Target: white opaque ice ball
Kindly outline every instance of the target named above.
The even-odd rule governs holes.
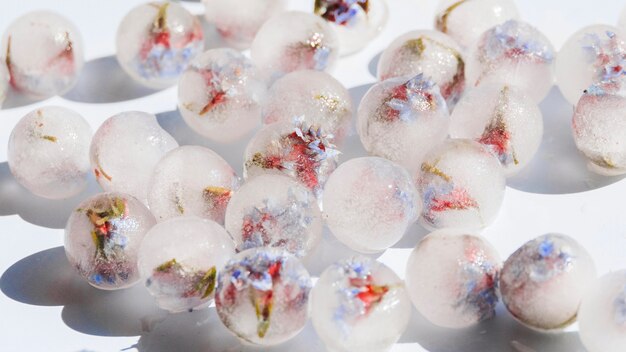
[[[503,167],[506,177],[516,174],[530,162],[540,146],[543,134],[543,119],[541,111],[535,102],[522,91],[506,85],[482,85],[469,91],[460,101],[451,115],[450,134],[451,138],[461,138],[472,139],[482,144],[497,157]]]
[[[238,251],[256,247],[277,247],[299,257],[303,257],[311,253],[321,239],[322,223],[320,212],[315,196],[304,186],[286,176],[267,174],[256,177],[246,182],[232,197],[226,211],[225,226],[228,231],[235,241]]]
[[[253,60],[268,78],[274,80],[290,72],[301,70],[311,70],[328,71],[333,67],[338,57],[339,47],[337,35],[325,20],[313,14],[294,11],[282,13],[269,19],[259,30],[251,46],[251,56]]]
[[[484,33],[473,47],[468,57],[466,75],[468,82],[468,86],[475,86],[492,83],[514,86],[524,91],[537,102],[542,101],[548,93],[554,82],[553,64],[555,57],[555,51],[549,40],[535,28],[527,23],[511,20],[490,29]]]
[[[176,84],[179,76],[194,57],[202,52],[204,48],[204,38],[200,21],[182,6],[173,2],[151,2],[134,7],[122,20],[117,30],[116,47],[116,56],[121,67],[136,81],[147,87],[155,89],[162,89]]]
[[[303,70],[287,74],[272,84],[262,111],[263,123],[268,124],[281,121],[293,122],[295,118],[301,118],[308,124],[322,127],[323,130],[334,135],[336,141],[342,142],[350,132],[350,125],[352,117],[352,102],[349,92],[342,84],[329,74],[323,71]]]
[[[155,225],[156,221],[154,217],[146,207],[139,201],[131,196],[121,193],[100,193],[82,202],[75,211],[70,214],[65,230],[65,251],[70,264],[77,269],[78,273],[93,286],[101,289],[110,290],[125,288],[134,284],[140,280],[137,264],[137,258],[140,245],[147,231]]]
[[[379,80],[385,80],[391,78],[409,76],[413,77],[421,73],[439,86],[442,95],[451,109],[461,96],[465,88],[465,61],[462,50],[454,40],[445,34],[436,31],[426,30],[410,31],[395,39],[383,52],[378,63],[377,75]]]
[[[381,263],[367,257],[356,257],[333,264],[322,273],[311,293],[311,317],[315,330],[330,351],[342,352],[363,351],[386,351],[397,342],[407,326],[411,313],[411,305],[403,282],[391,269]]]
[[[74,111],[60,107],[50,106],[37,109],[24,116],[17,124],[10,135],[7,153],[10,170],[17,181],[35,195],[51,199],[59,199],[68,198],[77,194],[84,190],[87,184],[87,176],[90,171],[89,155],[88,150],[92,136],[92,129],[86,120]]]
[[[276,345],[291,339],[303,329],[308,318],[309,296],[312,284],[309,274],[299,260],[285,252],[274,248],[253,248],[238,254],[228,262],[224,269],[219,273],[215,299],[217,313],[225,326],[236,336],[245,342],[257,345],[267,346]]]
[[[34,11],[21,16],[11,23],[4,32],[0,54],[7,66],[11,79],[12,86],[21,92],[34,98],[44,98],[55,95],[61,95],[71,89],[75,84],[84,64],[84,50],[81,36],[75,26],[66,18],[56,13],[48,11]]]
[[[113,191],[127,193],[146,203],[150,180],[155,167],[161,158],[169,151],[179,146],[176,140],[164,130],[159,125],[155,116],[145,112],[130,111],[115,115],[106,120],[96,132],[91,143],[90,152],[91,165],[98,182],[105,191]]]
[[[240,181],[232,167],[219,155],[210,149],[199,146],[182,146],[168,152],[156,165],[152,175],[148,193],[148,203],[152,212],[159,221],[185,215],[192,215],[212,220],[223,225],[226,208],[232,195],[239,187]]]
[[[452,228],[459,228],[469,230],[478,230],[490,225],[498,215],[504,197],[505,185],[505,179],[502,167],[496,158],[479,143],[471,140],[463,139],[452,139],[441,144],[428,155],[423,163],[417,177],[417,187],[423,202],[423,208],[419,223],[429,229]]]
[[[270,18],[286,10],[287,6],[287,0],[203,0],[206,10],[204,15],[208,22],[214,24],[217,30],[226,43],[238,49],[245,49],[249,47],[260,27]]]
[[[585,347],[591,352],[622,352],[626,343],[626,269],[606,274],[597,281],[588,283],[588,291],[583,297],[578,313],[580,337]]]
[[[6,99],[9,88],[10,79],[10,75],[8,70],[6,66],[0,64],[0,108],[1,108],[4,101]]]
[[[235,253],[234,245],[226,230],[213,221],[192,216],[184,216],[167,220],[156,225],[149,230],[142,241],[138,254],[138,266],[141,277],[151,295],[155,297],[157,304],[162,308],[174,313],[207,307],[214,297],[214,293],[217,282],[217,274]]]
[[[572,238],[564,235],[556,234],[547,234],[527,242],[510,256],[504,264],[500,277],[500,288],[503,302],[510,313],[520,322],[532,328],[542,330],[552,330],[565,328],[576,320],[578,309],[585,291],[596,279],[596,270],[592,259],[586,250]]]
[[[415,248],[408,259],[406,271],[406,285],[413,304],[422,315],[435,325],[450,328],[463,328],[471,326],[495,316],[495,308],[499,300],[498,291],[498,277],[502,264],[498,254],[491,244],[481,237],[454,230],[441,230],[427,235]]]
[[[207,50],[195,58],[181,76],[178,88],[178,105],[184,121],[195,131],[208,138],[221,143],[229,143],[240,139],[249,133],[260,124],[261,109],[266,93],[266,84],[261,79],[257,69],[247,57],[235,50],[226,48]]]
[[[462,46],[468,48],[487,30],[494,26],[509,20],[519,18],[519,13],[514,1],[510,0],[440,0],[436,13],[435,26],[438,30],[449,35]]]
[[[342,164],[332,173],[325,186],[323,200],[324,219],[329,228],[337,239],[351,248],[360,252],[368,253],[381,251],[393,245],[401,239],[410,225],[414,222],[420,209],[417,193],[409,173],[400,166],[385,159],[374,157],[365,157],[350,160]]]
[[[605,25],[594,25],[583,28],[571,36],[559,51],[556,62],[556,78],[559,88],[565,97],[572,105],[576,105],[585,90],[595,83],[603,81],[616,81],[621,79],[626,69],[622,66],[626,57],[626,36],[616,27]]]
[[[418,169],[424,157],[429,150],[443,141],[448,136],[449,114],[446,103],[440,93],[439,87],[431,80],[420,74],[412,78],[407,77],[390,79],[373,85],[363,98],[358,109],[358,116],[357,127],[360,139],[365,149],[369,154],[386,158],[402,165],[412,172]]]

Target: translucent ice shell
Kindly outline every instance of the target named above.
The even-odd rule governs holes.
[[[553,66],[555,54],[554,48],[547,38],[535,28],[526,23],[511,20],[490,29],[484,33],[473,47],[468,57],[466,75],[469,86],[476,86],[486,83],[494,83],[505,84],[517,87],[529,94],[536,102],[540,102],[548,93],[554,82]]]
[[[547,234],[539,237],[526,243],[515,252],[506,260],[501,273],[500,286],[503,302],[510,313],[520,322],[534,329],[547,330],[561,329],[573,323],[576,319],[578,308],[585,290],[596,280],[596,271],[592,259],[585,249],[578,244],[575,240],[567,236],[556,234]]]
[[[244,184],[232,197],[226,212],[225,226],[228,231],[235,241],[238,251],[256,247],[277,247],[299,257],[303,257],[311,253],[321,239],[322,223],[320,212],[315,196],[304,186],[286,176],[265,174],[257,176]]]
[[[135,7],[123,18],[118,28],[116,44],[116,56],[122,68],[136,81],[150,88],[161,89],[174,85],[177,81],[179,76],[194,57],[202,52],[204,48],[204,42],[202,28],[198,19],[179,4],[171,2],[152,2]]]
[[[199,146],[182,146],[167,153],[157,164],[152,175],[148,195],[148,203],[152,212],[159,221],[185,215],[193,215],[212,220],[223,225],[226,208],[232,195],[239,187],[239,179],[232,168],[225,160],[212,150]]]
[[[8,70],[6,66],[0,61],[0,107],[1,109],[3,103],[7,96],[8,92],[10,79],[10,75]]]
[[[65,108],[51,106],[34,110],[22,118],[14,128],[9,138],[8,153],[8,161],[10,169],[16,180],[31,192],[41,197],[53,199],[69,198],[81,192],[86,186],[90,167],[88,150],[92,135],[92,129],[85,119],[74,111]]]
[[[495,308],[499,300],[498,291],[498,277],[502,264],[497,252],[485,239],[453,230],[441,230],[427,235],[414,249],[409,258],[406,271],[406,285],[413,304],[421,314],[435,325],[450,328],[465,328],[495,316]]]
[[[412,78],[395,78],[375,84],[365,95],[361,101],[358,111],[357,129],[362,143],[368,154],[384,157],[400,164],[412,171],[418,169],[425,155],[430,149],[443,141],[448,136],[449,115],[446,103],[440,93],[439,87],[431,80],[420,74]]]
[[[311,294],[311,318],[316,331],[329,350],[339,352],[366,351],[387,351],[400,337],[406,328],[411,314],[410,302],[403,282],[390,268],[372,259],[364,257],[356,257],[333,264],[322,273]]]
[[[499,211],[503,200],[505,187],[505,177],[501,166],[496,158],[485,148],[477,142],[464,139],[453,139],[445,142],[431,152],[422,164],[417,179],[417,187],[423,201],[423,209],[419,222],[428,229],[449,228],[460,228],[468,230],[476,230],[484,228],[494,221]]]
[[[451,115],[450,134],[451,138],[463,138],[472,139],[482,144],[497,157],[503,167],[506,176],[512,176],[524,168],[534,156],[540,146],[543,133],[543,120],[541,111],[535,102],[522,91],[505,85],[484,85],[470,90],[460,101]]]
[[[294,257],[283,251],[273,248],[253,248],[237,254],[219,274],[215,297],[216,309],[221,320],[230,331],[243,341],[254,344],[266,346],[279,344],[290,339],[299,333],[305,325],[308,317],[309,294],[312,286],[310,276],[302,264]]]
[[[35,98],[44,98],[65,93],[73,87],[84,64],[84,51],[82,41],[78,31],[72,23],[62,16],[50,11],[35,11],[23,15],[10,24],[3,36],[0,54],[9,71],[11,85],[22,93]]]
[[[249,59],[239,52],[232,49],[223,48],[208,50],[195,58],[188,69],[184,71],[180,79],[178,89],[178,105],[184,120],[193,130],[206,137],[221,143],[229,143],[240,139],[259,125],[261,113],[261,104],[266,94],[266,84],[261,80],[258,72]]]
[[[150,293],[154,296],[160,307],[174,313],[206,307],[213,300],[215,288],[217,283],[217,274],[235,253],[233,241],[223,228],[213,221],[192,216],[184,216],[171,219],[160,223],[151,228],[144,238],[138,252],[138,266],[141,277]]]
[[[391,246],[401,239],[408,228],[415,220],[420,209],[416,191],[409,173],[398,165],[385,159],[374,157],[365,157],[350,160],[342,164],[332,173],[325,186],[323,200],[324,218],[328,226],[337,239],[353,249],[360,252],[369,253],[383,250]]]
[[[140,244],[146,233],[156,222],[149,210],[139,201],[131,196],[120,193],[100,193],[86,200],[70,215],[65,231],[65,251],[71,265],[92,285],[100,289],[111,290],[129,287],[140,280],[137,264],[137,257]]]
[[[148,113],[132,111],[120,113],[106,120],[95,133],[90,149],[91,166],[98,182],[105,191],[113,191],[122,192],[132,195],[147,204],[147,196],[151,178],[154,169],[159,160],[169,151],[179,146],[175,139],[160,127],[154,115]]]

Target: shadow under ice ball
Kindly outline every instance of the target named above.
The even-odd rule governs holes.
[[[330,351],[341,352],[364,351],[386,351],[398,340],[406,328],[411,314],[411,304],[402,281],[392,270],[383,264],[365,257],[356,257],[333,264],[322,273],[311,293],[312,321],[317,333]]]
[[[88,150],[92,135],[91,127],[84,118],[75,112],[61,107],[44,107],[33,111],[22,118],[13,129],[9,139],[8,152],[8,161],[11,172],[19,183],[33,193],[44,198],[57,199],[68,198],[81,192],[87,186],[87,176],[90,170]]]
[[[217,274],[235,252],[232,240],[224,229],[213,221],[191,216],[174,218],[158,224],[151,228],[144,238],[138,252],[138,265],[141,276],[148,290],[155,298],[160,307],[174,313],[206,307],[212,301],[217,281]]]
[[[303,265],[294,257],[281,250],[268,248],[253,248],[237,254],[220,272],[215,296],[216,310],[221,320],[230,331],[243,341],[266,346],[279,344],[290,339],[299,333],[305,326],[308,316],[309,295],[312,285],[310,277]]]
[[[90,284],[98,288],[109,290],[125,288],[135,284],[140,278],[137,265],[137,257],[140,244],[146,233],[156,222],[152,214],[143,204],[133,197],[120,193],[100,193],[86,200],[70,215],[65,231],[65,250],[69,261]]]
[[[563,329],[575,321],[580,303],[583,295],[586,290],[596,279],[595,267],[591,257],[575,240],[567,236],[556,234],[547,234],[539,237],[526,243],[515,252],[506,260],[501,273],[500,286],[503,302],[511,314],[520,322],[532,328],[543,330]]]
[[[123,69],[136,81],[150,88],[159,89],[165,88],[175,84],[179,76],[194,57],[202,52],[204,48],[204,42],[202,28],[198,19],[177,3],[167,2],[152,2],[135,7],[122,20],[117,30],[116,51],[117,59]]]
[[[53,12],[45,11],[35,11],[23,15],[9,25],[4,34],[0,54],[7,66],[11,79],[11,85],[25,94],[37,98],[44,98],[54,95],[60,95],[70,90],[76,82],[84,64],[82,39],[74,25],[65,18]]]

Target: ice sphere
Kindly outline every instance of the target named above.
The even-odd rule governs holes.
[[[92,136],[92,129],[86,120],[74,111],[61,107],[50,106],[37,109],[24,116],[14,128],[9,138],[8,151],[8,162],[11,172],[17,181],[35,195],[51,199],[57,199],[68,198],[77,194],[84,190],[87,184],[87,176],[90,171],[90,167],[88,150]]]
[[[295,117],[302,118],[307,124],[319,126],[325,131],[334,135],[336,141],[341,142],[350,132],[350,125],[352,117],[352,102],[348,90],[338,81],[326,72],[311,70],[303,70],[290,73],[274,82],[270,89],[262,111],[263,123],[268,124],[280,121],[293,121]]]
[[[535,28],[524,22],[511,20],[499,25],[495,26],[484,33],[473,47],[468,56],[466,75],[468,86],[476,86],[487,83],[505,84],[517,87],[524,91],[537,102],[542,101],[551,88],[554,82],[553,62],[555,55],[555,50],[547,38]]]
[[[428,154],[417,177],[417,188],[423,202],[423,208],[419,223],[431,230],[443,228],[458,228],[468,230],[479,230],[491,224],[495,219],[502,204],[505,188],[505,179],[503,170],[497,159],[481,145],[477,142],[465,139],[453,139],[445,142]]]
[[[440,32],[428,30],[419,30],[409,32],[395,39],[382,54],[379,61],[377,72],[378,79],[382,81],[391,78],[409,76],[413,77],[421,73],[439,86],[442,95],[451,109],[461,96],[465,88],[465,61],[461,49],[453,39]]]
[[[168,152],[155,166],[151,179],[148,194],[148,203],[158,222],[183,215],[192,215],[208,219],[223,224],[227,205],[232,195],[239,187],[239,179],[232,168],[225,160],[212,150],[199,146],[182,146]]]
[[[362,49],[377,36],[386,24],[388,16],[388,10],[385,0],[315,0],[314,12],[326,20],[337,33],[339,42],[341,55],[349,55]]]
[[[508,310],[518,321],[532,328],[542,330],[552,330],[565,328],[576,320],[577,313],[583,294],[590,284],[596,280],[596,271],[592,259],[585,249],[572,238],[564,235],[556,234],[547,234],[534,239],[526,243],[512,254],[505,262],[500,277],[500,288],[503,302]]]
[[[9,72],[11,85],[22,93],[34,98],[44,98],[55,95],[61,95],[71,89],[75,84],[84,64],[84,51],[81,37],[75,26],[66,18],[56,13],[48,11],[33,11],[18,18],[10,24],[3,35],[0,55],[4,59]]]
[[[495,316],[495,308],[499,300],[498,291],[498,277],[502,264],[498,254],[494,248],[482,237],[451,229],[446,229],[431,233],[421,240],[409,256],[406,271],[406,283],[410,298],[419,312],[433,324],[448,328],[465,328]]]
[[[312,70],[329,71],[337,60],[339,49],[338,38],[333,29],[327,24],[325,20],[313,14],[294,11],[282,13],[269,19],[259,30],[251,46],[251,57],[267,77],[274,80],[290,72],[307,69]]]
[[[411,171],[418,169],[425,155],[430,149],[443,141],[448,136],[449,116],[446,104],[440,93],[439,88],[433,81],[420,74],[412,78],[394,78],[373,85],[361,101],[358,111],[357,129],[362,143],[365,149],[369,154],[387,158],[402,165]]]
[[[221,320],[228,329],[241,340],[257,345],[269,346],[279,344],[292,338],[304,328],[308,317],[308,301],[312,283],[308,272],[298,260],[284,251],[273,248],[252,248],[236,255],[219,274],[215,297],[216,309]]]
[[[324,220],[337,239],[356,251],[368,253],[381,251],[391,246],[401,239],[410,225],[414,222],[420,209],[416,191],[412,180],[408,172],[398,165],[385,159],[374,157],[364,157],[350,160],[340,165],[330,176],[325,186],[323,200]]]
[[[9,71],[8,71],[7,67],[0,62],[0,107],[1,109],[3,103],[6,98],[8,92],[10,79]]]
[[[322,220],[315,196],[304,186],[286,176],[267,174],[256,177],[246,182],[232,197],[226,211],[225,226],[228,231],[235,241],[238,251],[256,247],[277,247],[285,250],[299,257],[303,257],[311,253],[321,239],[322,227]]]
[[[235,253],[233,242],[226,231],[214,221],[191,216],[181,216],[159,223],[150,229],[145,236],[138,251],[138,266],[140,275],[148,290],[155,298],[158,305],[162,308],[174,313],[207,307],[214,297],[214,292],[217,281],[217,274]]]
[[[151,177],[154,169],[161,158],[169,151],[179,146],[175,139],[160,127],[154,115],[145,112],[131,111],[115,115],[106,120],[96,132],[91,143],[90,152],[91,166],[98,182],[105,191],[115,191],[130,194],[147,204],[147,195]]]
[[[437,11],[435,22],[435,27],[440,31],[449,35],[463,47],[470,47],[480,37],[482,33],[494,26],[502,23],[508,20],[519,18],[518,10],[513,0],[440,0]]]
[[[619,28],[606,25],[594,25],[583,28],[571,36],[558,53],[556,64],[556,77],[560,90],[571,104],[576,105],[585,90],[593,84],[604,81],[612,81],[616,83],[626,74],[626,70],[623,66],[626,62],[626,38]]]
[[[287,6],[287,0],[203,0],[206,9],[205,13],[205,17],[209,23],[213,23],[219,33],[226,43],[238,49],[245,49],[249,47],[260,27],[270,18],[286,10]]]
[[[517,173],[526,166],[536,153],[541,143],[543,132],[543,119],[541,111],[535,102],[522,91],[506,85],[482,85],[469,91],[460,101],[451,115],[450,134],[451,138],[463,138],[472,139],[482,144],[497,157],[504,169],[504,173],[508,177]]]
[[[267,173],[288,175],[307,187],[319,198],[322,192],[323,186],[331,172],[337,167],[339,152],[332,143],[334,139],[332,134],[327,134],[322,128],[300,121],[293,122],[280,122],[265,126],[249,142],[244,153],[244,176],[248,178]]]
[[[69,218],[65,230],[65,251],[71,265],[93,286],[101,289],[110,290],[125,288],[134,284],[140,280],[137,264],[137,256],[141,242],[148,230],[156,223],[155,219],[148,209],[138,200],[128,195],[121,193],[100,193],[82,202]]]
[[[578,313],[580,337],[585,347],[591,352],[622,352],[626,343],[626,269],[607,274],[594,283],[588,282],[586,293],[583,297]]]
[[[410,302],[403,282],[392,270],[383,264],[365,257],[356,257],[333,264],[322,273],[311,293],[311,317],[315,330],[330,351],[342,352],[363,351],[387,351],[400,337],[406,328],[411,314]]]
[[[135,7],[123,18],[117,30],[116,49],[117,60],[122,68],[136,81],[149,88],[160,89],[174,85],[177,81],[179,76],[194,57],[202,52],[204,48],[204,42],[201,24],[197,18],[180,5],[174,2],[150,2]]]

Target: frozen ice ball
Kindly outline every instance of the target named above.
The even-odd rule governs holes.
[[[282,13],[269,19],[259,30],[251,46],[251,58],[263,71],[264,75],[272,79],[278,78],[289,72],[308,69],[312,70],[327,71],[331,69],[336,61],[338,56],[339,47],[337,35],[325,20],[313,14],[294,11]]]
[[[469,91],[460,101],[451,115],[450,134],[451,138],[463,138],[472,139],[482,144],[497,157],[503,167],[506,177],[511,176],[517,173],[526,166],[536,153],[541,143],[543,132],[543,116],[536,102],[522,91],[507,85],[482,85]]]
[[[202,52],[204,48],[204,42],[202,28],[199,20],[182,6],[173,2],[150,2],[135,7],[123,18],[117,30],[116,49],[117,60],[122,68],[136,81],[149,88],[160,89],[174,85],[177,81],[179,76],[194,57]]]
[[[1,109],[3,103],[7,96],[9,88],[10,76],[9,72],[6,66],[1,64],[0,65],[0,107]]]
[[[422,315],[435,325],[450,328],[465,328],[495,316],[495,308],[499,300],[498,293],[498,276],[502,265],[498,253],[486,240],[481,237],[454,230],[447,229],[434,232],[426,236],[415,248],[410,255],[406,270],[406,285],[413,304]]]
[[[573,323],[576,319],[578,310],[583,294],[590,284],[596,280],[596,270],[592,259],[586,250],[572,238],[564,235],[556,234],[547,234],[527,242],[510,256],[504,264],[500,278],[500,288],[504,304],[510,313],[520,322],[534,329],[547,330],[561,329]]]
[[[66,18],[56,13],[48,11],[34,11],[26,14],[13,21],[4,32],[0,54],[3,58],[10,74],[11,85],[22,93],[35,98],[44,98],[55,95],[61,95],[71,89],[75,84],[84,64],[84,50],[81,37],[75,26]]]
[[[461,96],[465,88],[465,61],[462,50],[454,40],[445,34],[436,31],[426,30],[410,31],[395,39],[381,55],[378,66],[377,75],[379,80],[385,80],[392,78],[408,76],[412,77],[420,73],[429,78],[439,86],[442,95],[451,109]]]
[[[352,102],[349,92],[342,84],[329,74],[323,71],[303,70],[287,74],[272,84],[262,111],[263,123],[268,124],[281,121],[292,121],[296,118],[302,117],[305,122],[311,125],[319,126],[325,131],[334,135],[335,139],[340,142],[350,133],[350,125],[352,117]]]
[[[540,102],[548,93],[554,82],[553,62],[555,57],[555,51],[549,40],[535,28],[524,22],[511,20],[487,30],[473,47],[468,57],[466,75],[469,87],[488,83],[505,84],[517,87],[531,96],[536,102]]]
[[[578,313],[580,337],[585,347],[591,352],[622,352],[626,343],[626,269],[606,274],[597,281],[588,283],[588,290],[583,297]]]
[[[150,229],[142,241],[138,254],[138,266],[141,277],[151,295],[155,297],[157,304],[162,308],[174,313],[207,307],[214,297],[214,293],[217,281],[217,274],[235,253],[233,241],[223,228],[213,221],[192,216],[182,216],[159,223]]]
[[[71,265],[93,286],[101,289],[110,290],[125,288],[134,284],[140,280],[137,264],[137,256],[141,242],[148,230],[156,223],[155,219],[148,209],[139,201],[131,196],[121,193],[100,193],[82,202],[69,218],[65,230],[65,251]]]
[[[364,351],[386,351],[398,340],[406,328],[411,314],[411,306],[403,281],[389,268],[380,262],[364,257],[356,257],[333,264],[322,273],[311,293],[311,316],[314,328],[329,350],[339,352]]]
[[[145,112],[130,111],[115,115],[106,120],[95,133],[90,149],[91,164],[98,182],[105,191],[114,191],[126,193],[132,195],[147,204],[147,195],[151,177],[154,169],[159,160],[169,151],[179,146],[175,139],[160,127],[155,116]]]
[[[414,222],[420,209],[416,191],[412,180],[408,172],[398,165],[385,159],[374,157],[365,157],[350,160],[342,164],[332,173],[325,186],[323,200],[324,219],[334,236],[343,243],[355,250],[366,253],[381,251],[391,246],[401,239],[410,225]]]
[[[148,193],[148,203],[152,212],[159,221],[185,215],[192,215],[208,219],[223,224],[226,208],[232,195],[239,187],[239,179],[230,165],[220,156],[212,150],[199,146],[182,146],[168,152],[156,165],[152,175]]]
[[[503,200],[505,188],[505,179],[503,170],[497,159],[481,145],[477,142],[465,139],[452,139],[441,144],[428,155],[423,163],[417,177],[417,187],[423,202],[423,206],[420,223],[428,229],[453,228],[460,228],[468,230],[476,230],[484,228],[494,221],[500,209]]]
[[[310,276],[302,264],[294,257],[283,251],[273,248],[252,248],[236,255],[220,272],[215,296],[216,310],[222,322],[232,333],[245,342],[265,346],[276,345],[291,339],[303,329],[308,317],[309,294],[312,286]]]
[[[70,198],[85,189],[90,168],[88,149],[92,138],[92,129],[86,120],[74,111],[61,107],[49,106],[37,109],[24,116],[14,128],[9,138],[8,151],[8,161],[11,172],[19,183],[37,196],[52,199]]]
[[[178,105],[184,121],[195,131],[208,138],[221,143],[226,143],[238,140],[249,133],[259,125],[261,114],[261,106],[266,94],[266,83],[260,79],[258,71],[249,59],[239,52],[232,49],[224,48],[209,50],[196,57],[181,76],[178,88]]]
[[[375,84],[365,95],[361,101],[358,111],[357,127],[360,139],[365,149],[369,154],[387,158],[402,165],[411,171],[418,169],[425,155],[430,149],[443,141],[448,136],[449,114],[445,101],[440,93],[439,87],[431,80],[420,74],[412,78],[394,78]]]
[[[311,253],[321,239],[322,223],[320,212],[315,196],[304,186],[286,176],[267,174],[256,177],[246,182],[232,197],[226,211],[225,226],[228,231],[235,241],[238,251],[256,247],[277,247],[299,257],[303,257]]]

